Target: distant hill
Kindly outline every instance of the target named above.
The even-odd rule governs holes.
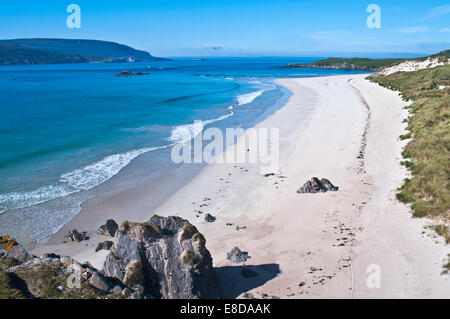
[[[444,50],[446,51],[442,51],[436,54],[421,58],[415,59],[418,60],[425,60],[429,58],[438,58],[440,62],[441,61],[448,60],[450,57],[450,50]]]
[[[292,63],[285,66],[287,68],[329,68],[333,69],[356,70],[360,70],[372,72],[378,70],[379,68],[387,66],[403,61],[405,59],[379,59],[357,58],[329,58],[305,64],[301,63]]]
[[[287,64],[284,68],[329,68],[333,69],[354,70],[359,70],[373,72],[377,71],[382,68],[396,64],[402,62],[406,60],[411,61],[423,61],[431,58],[446,59],[450,57],[450,50],[446,50],[433,55],[419,58],[411,59],[402,58],[380,59],[356,58],[329,58],[309,63],[295,63]]]
[[[58,52],[35,49],[25,47],[7,43],[0,43],[0,65],[13,64],[47,64],[54,63],[52,64],[67,63],[84,63],[90,61],[86,57],[75,55],[70,55]]]
[[[112,42],[96,40],[51,39],[24,39],[0,40],[0,64],[23,64],[76,63],[99,62],[130,62],[167,60],[167,59],[155,57],[145,51],[141,51],[122,44]]]

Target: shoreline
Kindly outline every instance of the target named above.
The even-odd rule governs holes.
[[[397,138],[404,129],[405,104],[398,95],[364,79],[364,74],[275,80],[293,93],[285,104],[254,127],[280,127],[280,171],[273,176],[262,177],[256,164],[210,164],[161,205],[153,204],[147,193],[151,185],[94,203],[92,209],[105,220],[114,216],[119,225],[122,220],[144,221],[155,213],[162,216],[177,215],[187,219],[204,234],[217,272],[222,281],[223,296],[231,298],[241,297],[247,291],[259,298],[264,294],[287,298],[342,298],[379,296],[384,297],[415,297],[415,291],[429,297],[444,296],[450,292],[444,277],[439,274],[439,259],[448,252],[448,247],[423,238],[422,227],[427,220],[411,220],[409,208],[394,199],[395,190],[406,175],[406,169],[400,165],[400,153],[404,143]],[[69,222],[47,243],[33,250],[34,255],[49,252],[71,256],[81,262],[88,261],[99,269],[107,251],[94,252],[96,243],[103,238],[94,232],[100,225],[94,224],[87,213]],[[328,178],[340,191],[320,194],[297,194],[296,190],[313,176]],[[84,232],[83,225],[89,225],[94,231],[87,242],[61,244],[65,230],[75,228]],[[366,286],[366,267],[376,263],[389,280],[382,277],[382,288],[370,289]],[[235,245],[248,252],[251,258],[245,265],[231,264],[225,256]],[[244,267],[259,273],[255,278],[243,278],[240,273]],[[218,219],[212,223],[205,223],[204,216],[207,212]],[[404,283],[414,282],[413,290]]]
[[[3,232],[12,235],[28,249],[32,249],[47,242],[86,207],[91,207],[93,203],[113,197],[123,192],[130,192],[144,185],[158,184],[163,183],[170,184],[163,176],[186,176],[182,182],[173,177],[171,188],[168,184],[166,194],[158,194],[156,201],[160,204],[180,187],[188,182],[207,164],[178,166],[170,161],[170,154],[171,146],[181,143],[185,134],[190,132],[194,124],[190,123],[171,126],[168,134],[164,139],[165,143],[159,146],[139,148],[106,156],[77,169],[71,170],[61,175],[59,180],[66,175],[73,175],[71,181],[77,185],[75,177],[84,181],[91,175],[95,178],[103,175],[106,170],[107,176],[98,184],[94,184],[82,189],[74,189],[66,195],[52,198],[33,205],[26,205],[22,208],[13,208],[4,211],[8,214],[0,216]],[[274,84],[271,79],[264,79],[260,81],[238,80],[248,86],[244,91],[234,94],[232,100],[228,101],[223,109],[226,114],[222,115],[212,114],[208,117],[203,117],[203,126],[209,126],[226,127],[241,123],[245,125],[244,129],[262,120],[284,104],[290,94],[285,88]],[[108,166],[109,158],[125,156],[132,153],[137,153],[118,170],[110,174],[111,170]],[[254,100],[267,91],[271,91],[263,102],[256,100],[256,108]],[[233,112],[240,113],[229,120]],[[250,118],[248,114],[257,114]],[[38,189],[45,189],[45,185]],[[220,114],[220,108],[216,108]]]
[[[144,182],[123,189],[92,195],[81,203],[79,211],[64,224],[59,227],[56,232],[40,242],[35,241],[25,246],[30,252],[40,255],[47,252],[47,246],[63,254],[68,254],[63,252],[68,248],[71,257],[77,256],[81,260],[86,260],[101,268],[99,262],[103,257],[93,256],[89,249],[93,251],[99,242],[106,239],[97,234],[98,227],[105,223],[107,219],[115,219],[120,225],[124,220],[137,221],[146,221],[154,214],[150,213],[155,210],[174,195],[179,189],[187,185],[209,165],[202,163],[192,165],[186,164],[161,172],[151,177]],[[275,79],[269,79],[273,89],[263,89],[238,95],[237,99],[259,92],[258,96],[252,96],[252,100],[242,104],[249,104],[260,95],[265,92],[274,89],[285,91],[279,100],[265,109],[264,113],[260,114],[253,124],[246,123],[247,127],[252,128],[265,120],[284,106],[292,93],[283,86],[276,87]],[[74,229],[86,231],[90,241],[66,247],[72,243],[66,241],[65,234]],[[129,218],[123,214],[123,210],[133,210],[133,216]],[[120,172],[104,182],[110,184],[112,179],[119,178]],[[157,193],[151,191],[155,185],[159,185]],[[123,169],[128,170],[132,162]],[[166,145],[160,149],[167,149]],[[101,184],[95,187],[102,187]],[[204,120],[208,122],[212,120]]]

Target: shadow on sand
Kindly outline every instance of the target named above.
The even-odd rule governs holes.
[[[265,264],[261,265],[227,266],[214,268],[220,280],[222,294],[222,298],[234,298],[247,291],[263,285],[268,281],[276,277],[280,272],[280,268],[278,264]]]

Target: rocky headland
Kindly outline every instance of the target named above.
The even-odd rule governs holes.
[[[48,253],[39,257],[30,255],[15,239],[5,235],[0,237],[0,298],[108,298],[131,299],[166,298],[175,299],[220,298],[219,280],[212,265],[212,258],[205,246],[206,240],[191,223],[179,217],[162,217],[154,215],[145,223],[124,222],[115,232],[113,240],[100,243],[98,249],[110,250],[104,262],[103,269],[97,269],[88,263],[82,264],[70,257]],[[117,224],[111,219],[99,229],[109,236]]]

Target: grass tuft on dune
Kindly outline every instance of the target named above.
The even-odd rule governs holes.
[[[410,100],[414,102],[409,106],[410,116],[407,120],[409,133],[401,136],[400,138],[409,140],[403,151],[404,162],[402,162],[411,172],[412,178],[406,179],[397,195],[397,199],[405,203],[410,203],[414,216],[419,217],[430,217],[448,224],[450,220],[450,197],[449,184],[450,160],[450,64],[438,67],[411,72],[399,72],[386,76],[374,74],[368,79],[390,89],[400,91],[404,100]],[[439,227],[439,232],[448,241],[450,236],[448,227]]]

